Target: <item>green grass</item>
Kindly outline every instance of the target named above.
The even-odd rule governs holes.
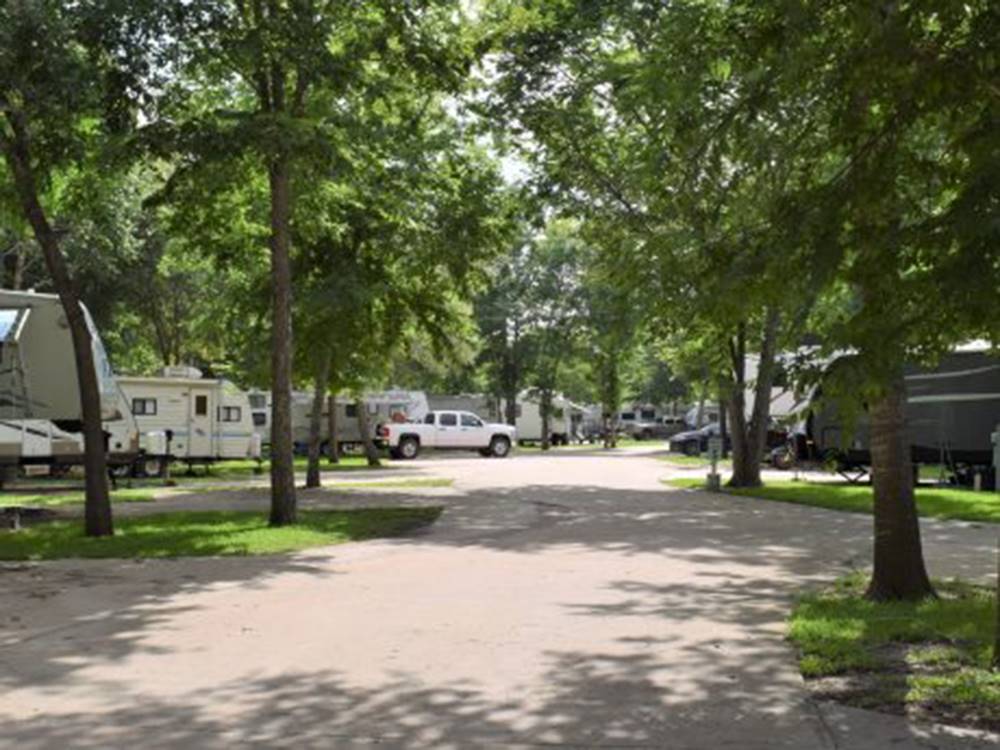
[[[414,478],[395,480],[391,479],[367,481],[349,481],[345,482],[339,481],[329,483],[323,486],[328,489],[351,488],[445,488],[453,486],[454,480],[446,478]]]
[[[806,505],[842,511],[871,514],[873,505],[871,486],[837,482],[796,482],[787,480],[771,482],[761,488],[723,488],[726,493],[754,498]],[[1000,522],[1000,494],[991,492],[976,492],[969,490],[920,486],[916,488],[916,499],[919,515],[926,517],[996,523]],[[681,478],[665,480],[669,485],[687,489],[704,487],[704,479]]]
[[[661,461],[675,466],[687,468],[696,468],[707,467],[712,465],[707,453],[695,456],[679,453],[672,452],[658,457]],[[731,461],[728,459],[723,459],[718,461],[717,465],[721,467],[731,466]]]
[[[22,492],[0,493],[0,507],[20,506],[41,507],[57,507],[80,504],[84,503],[84,492],[80,490],[73,492],[51,492],[47,493],[31,492]],[[145,489],[119,489],[111,492],[112,503],[152,502],[155,498],[153,492]]]
[[[0,532],[0,560],[42,560],[68,558],[154,558],[200,556],[235,556],[272,554],[375,538],[401,535],[434,522],[441,513],[441,507],[426,508],[384,508],[326,511],[300,511],[298,525],[271,529],[264,514],[251,512],[186,512],[117,519],[115,536],[108,538],[89,538],[84,535],[79,521],[63,521],[39,524],[16,532]]]
[[[935,584],[941,598],[914,603],[897,602],[877,603],[863,599],[866,577],[858,573],[841,580],[829,590],[801,598],[790,617],[789,638],[800,649],[800,667],[804,676],[814,678],[844,675],[855,678],[851,702],[857,705],[877,705],[888,702],[903,705],[917,704],[951,716],[974,712],[982,725],[1000,723],[1000,673],[989,670],[995,617],[993,589],[954,582]]]
[[[247,459],[216,462],[205,467],[195,466],[193,477],[187,476],[187,466],[182,463],[174,463],[171,468],[171,478],[183,481],[208,477],[218,479],[236,479],[268,474],[271,464],[267,461],[259,462]],[[368,466],[365,458],[360,456],[343,456],[337,464],[330,464],[324,457],[320,465],[322,473],[337,473],[344,472],[392,470],[394,466],[384,462],[381,468],[372,469]],[[308,460],[303,457],[295,457],[294,462],[295,470],[301,472],[306,471]]]

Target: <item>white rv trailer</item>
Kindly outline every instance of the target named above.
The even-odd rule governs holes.
[[[77,380],[77,370],[71,335],[61,303],[56,295],[0,290],[0,420],[36,419],[78,423],[82,417]],[[87,310],[81,306],[91,336],[95,366],[101,397],[102,416],[106,419],[115,419],[118,403],[118,393],[111,368],[99,335]]]
[[[84,441],[81,433],[64,430],[50,420],[0,420],[0,465],[36,465],[65,466],[80,465],[84,463]],[[139,455],[139,437],[137,425],[119,389],[117,418],[104,421],[103,426],[106,438],[106,447],[109,466],[116,468],[130,467]]]
[[[385,391],[366,393],[363,398],[368,414],[369,437],[379,444],[378,428],[382,423],[393,422],[421,421],[429,411],[427,396],[421,391],[406,391],[399,388]],[[348,396],[341,396],[336,399],[336,439],[339,449],[360,448],[363,442],[358,422],[357,400]],[[302,399],[293,398],[293,426],[294,440],[297,450],[304,452],[308,449],[309,431],[312,403],[312,394],[303,394]],[[323,443],[329,442],[329,399],[325,399],[322,411],[321,438]]]
[[[367,405],[372,439],[378,441],[377,429],[380,424],[390,421],[421,421],[429,410],[427,396],[421,391],[406,391],[399,388],[385,391],[364,394],[364,401]],[[339,447],[359,447],[362,441],[357,419],[356,401],[352,396],[342,395],[336,399],[336,439]],[[308,448],[311,414],[314,394],[309,391],[292,391],[292,422],[293,442],[296,452],[305,453]],[[271,393],[266,391],[255,390],[248,393],[254,430],[264,444],[270,444],[271,414]],[[329,397],[323,401],[320,429],[321,441],[325,445],[329,440]]]
[[[577,439],[585,412],[582,407],[557,394],[552,399],[552,412],[549,419],[550,443],[554,445],[568,445],[571,440]],[[521,393],[515,406],[517,439],[520,444],[528,444],[542,441],[542,422],[540,400],[536,397]],[[506,403],[503,403],[501,413],[505,413]]]
[[[127,400],[140,431],[140,446],[147,458],[168,457],[190,463],[203,463],[226,459],[261,458],[261,440],[254,430],[249,400],[246,393],[227,380],[203,378],[197,368],[176,367],[165,369],[160,377],[119,377],[118,381]]]

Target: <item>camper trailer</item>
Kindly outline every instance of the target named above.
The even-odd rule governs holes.
[[[260,458],[261,440],[255,433],[247,394],[227,380],[203,378],[196,368],[165,368],[160,377],[119,377],[118,380],[140,432],[140,446],[148,458],[167,457],[193,464],[226,459]]]
[[[372,439],[376,440],[376,429],[379,424],[395,419],[404,421],[422,419],[428,410],[427,399],[423,392],[395,389],[387,391],[371,393],[364,395],[369,411],[369,423]],[[314,393],[307,391],[293,391],[291,404],[293,441],[295,452],[303,455],[307,452]],[[355,401],[352,397],[342,396],[336,399],[336,427],[338,444],[342,448],[360,447],[362,442],[358,425]],[[262,445],[270,444],[271,416],[271,393],[266,391],[254,390],[247,393],[254,431],[260,438]],[[321,441],[325,446],[329,439],[329,397],[323,401],[320,429]]]
[[[66,428],[78,426],[82,416],[77,380],[77,369],[71,336],[61,303],[56,295],[0,290],[0,419],[14,420],[31,419],[51,420]],[[101,397],[102,417],[112,419],[117,415],[118,393],[113,374],[99,335],[86,308],[81,306],[91,334],[95,368]]]
[[[462,411],[474,413],[489,421],[503,418],[503,411],[499,408],[496,400],[484,394],[472,393],[464,394],[431,394],[427,396],[429,411]]]
[[[11,467],[30,465],[60,467],[82,464],[84,453],[76,365],[72,342],[61,303],[55,295],[0,290],[0,457],[0,465]],[[114,379],[99,336],[87,310],[82,308],[91,333],[94,359],[100,392],[110,467],[129,466],[138,454],[138,433],[123,397]]]
[[[974,472],[982,473],[990,483],[993,452],[991,436],[1000,424],[1000,359],[984,343],[974,343],[954,349],[935,368],[908,367],[905,376],[907,396],[906,422],[913,463],[939,464],[950,467],[957,475],[971,477]],[[823,404],[821,400],[808,419],[808,434],[815,456],[835,459],[843,469],[865,469],[871,462],[869,423],[866,414],[859,414],[852,428],[840,418],[834,404]]]
[[[585,412],[584,408],[559,395],[554,395],[552,402],[552,411],[549,418],[549,436],[551,445],[568,445],[570,441],[578,439]],[[519,444],[529,444],[542,442],[542,418],[539,398],[522,393],[515,407],[517,437]],[[503,403],[501,413],[505,413],[505,403]]]

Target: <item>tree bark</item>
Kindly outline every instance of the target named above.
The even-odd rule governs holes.
[[[321,486],[320,457],[321,453],[322,409],[324,403],[330,368],[330,357],[328,353],[324,353],[315,378],[313,403],[311,408],[306,483],[306,488],[317,488]]]
[[[608,449],[616,447],[616,438],[614,429],[620,402],[620,376],[617,361],[617,356],[609,356],[603,366],[602,430],[603,448]]]
[[[727,415],[726,398],[720,398],[718,406],[719,410],[719,434],[722,444],[721,458],[727,458],[729,451],[727,447],[729,432],[727,422]]]
[[[911,455],[905,420],[906,393],[904,379],[901,373],[870,407],[872,477],[874,496],[874,571],[865,597],[876,601],[895,600],[918,600],[935,595],[924,562],[919,524],[914,497]]]
[[[542,389],[540,397],[541,435],[541,449],[545,451],[549,450],[551,446],[550,441],[550,426],[551,405],[552,399],[551,392],[547,389]]]
[[[19,113],[7,110],[11,136],[0,138],[8,165],[14,178],[15,188],[21,208],[31,226],[64,311],[70,331],[74,351],[84,440],[85,498],[85,533],[89,536],[111,536],[114,532],[111,507],[107,481],[106,441],[102,423],[100,388],[94,360],[92,337],[55,232],[51,226],[38,196],[36,179],[31,163],[27,126]]]
[[[335,393],[331,393],[328,399],[328,431],[329,435],[328,446],[328,463],[335,464],[339,463],[339,446],[337,438],[337,419],[336,410],[337,402]]]
[[[271,502],[270,525],[281,526],[295,523],[297,514],[294,471],[293,441],[291,411],[292,373],[292,335],[290,240],[290,181],[288,165],[284,158],[276,158],[269,167],[271,206],[271,270],[273,294],[272,391],[271,474]]]
[[[358,427],[364,447],[368,466],[375,468],[381,466],[378,452],[374,444],[368,419],[367,406],[363,399],[356,400]]]
[[[745,391],[746,387],[745,370],[745,326],[741,325],[737,336],[731,347],[733,361],[734,381],[730,401],[730,417],[732,445],[733,473],[728,484],[734,487],[761,487],[761,461],[764,452],[770,415],[771,391],[776,368],[778,330],[781,316],[775,309],[769,309],[766,315],[760,349],[752,412],[748,422],[746,418]]]

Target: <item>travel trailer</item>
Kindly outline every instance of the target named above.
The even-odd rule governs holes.
[[[503,412],[496,400],[486,395],[477,393],[461,394],[431,394],[427,396],[429,411],[462,411],[474,413],[487,420],[501,420],[504,416]]]
[[[60,467],[82,464],[84,455],[76,364],[71,336],[61,303],[56,295],[0,290],[0,447],[0,465],[8,468],[28,465]],[[91,334],[94,360],[100,393],[109,464],[113,468],[130,466],[139,452],[137,428],[113,375],[99,335],[87,310],[82,307]]]
[[[255,434],[248,395],[227,380],[203,378],[199,369],[187,367],[165,368],[160,377],[119,377],[118,382],[130,407],[140,432],[140,446],[147,458],[169,457],[192,464],[227,459],[261,458],[261,439]]]
[[[551,445],[568,445],[570,441],[578,439],[585,414],[585,409],[560,395],[554,395],[552,403],[552,412],[549,419],[549,436]],[[522,393],[515,407],[517,437],[519,444],[539,443],[542,439],[542,424],[541,407],[539,398]],[[501,413],[505,413],[505,404],[501,404]]]
[[[1000,424],[1000,358],[984,343],[973,343],[957,348],[942,359],[935,368],[908,367],[905,376],[907,396],[906,423],[913,463],[939,464],[949,467],[962,479],[980,472],[986,479],[985,484],[993,484],[993,448],[991,437]],[[843,469],[865,469],[871,462],[869,422],[866,413],[859,414],[852,428],[842,420],[833,404],[824,404],[819,400],[806,422],[812,452],[817,458],[834,458]]]
[[[78,427],[82,416],[77,380],[77,370],[72,341],[62,304],[56,295],[0,290],[0,419],[13,420],[32,419],[51,420],[66,428]],[[101,396],[102,416],[106,419],[116,418],[118,406],[118,390],[100,337],[86,308],[80,305],[91,334],[96,373]]]
[[[50,420],[0,420],[0,466],[48,465],[54,467],[66,467],[84,464],[84,444],[82,433],[64,430]],[[108,464],[113,470],[130,468],[140,453],[138,428],[120,390],[116,418],[104,421]]]
[[[377,429],[379,425],[391,421],[420,421],[429,410],[427,396],[421,391],[391,390],[365,394],[364,399],[368,409],[371,438],[377,442]],[[351,397],[345,395],[336,398],[336,429],[338,446],[342,449],[360,448],[362,441],[357,419],[356,401]],[[294,391],[292,395],[292,420],[293,442],[297,453],[304,454],[308,451],[309,434],[313,400],[313,393],[308,391]],[[254,431],[265,445],[270,443],[271,414],[271,394],[264,391],[250,391],[248,395]],[[321,442],[325,446],[329,440],[329,398],[325,398],[322,407],[320,428]]]

